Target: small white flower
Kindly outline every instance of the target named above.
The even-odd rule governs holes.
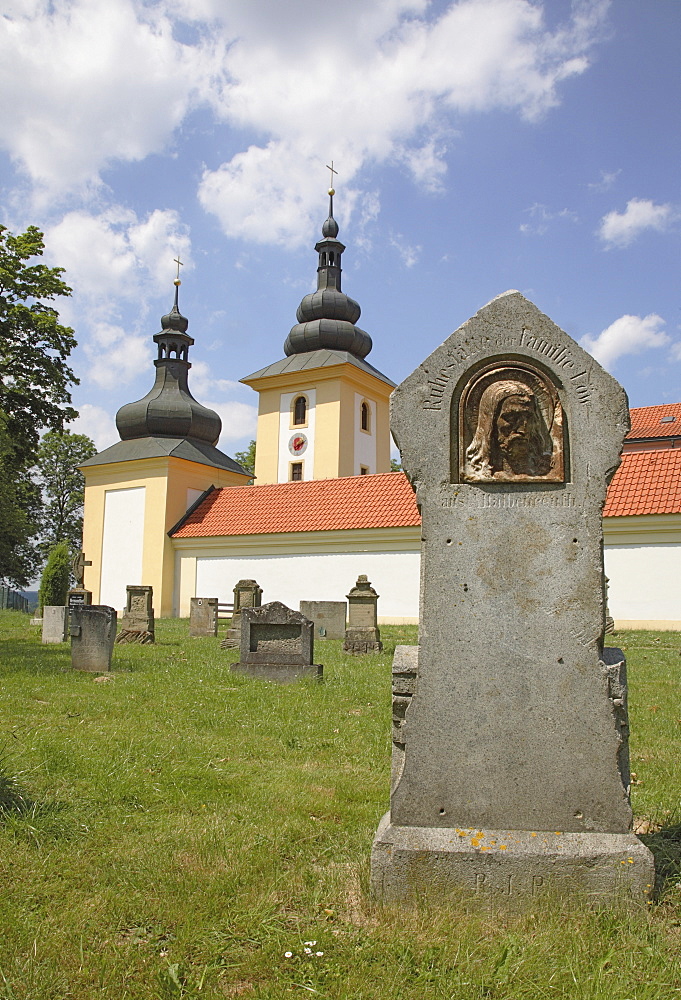
[[[316,957],[322,957],[324,954],[324,952],[322,951],[317,951],[316,953]]]
[[[311,955],[312,953],[311,948],[307,947],[304,947],[304,953],[307,955]]]
[[[292,956],[292,952],[291,951],[287,951],[284,953],[284,957],[289,958],[293,957]]]
[[[306,946],[313,947],[318,943],[316,941],[312,940],[313,941],[308,941],[304,942],[305,947]]]

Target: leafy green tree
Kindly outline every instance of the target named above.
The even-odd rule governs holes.
[[[61,541],[51,549],[41,579],[39,591],[39,608],[42,613],[43,606],[62,606],[66,604],[68,591],[71,565],[71,555],[67,541]]]
[[[391,457],[390,464],[390,471],[393,472],[403,471],[401,463]]]
[[[33,225],[17,237],[0,224],[0,490],[3,538],[0,542],[0,578],[18,586],[26,586],[34,574],[39,558],[31,539],[37,531],[41,492],[30,480],[29,470],[34,465],[41,428],[59,429],[78,414],[71,408],[69,387],[78,381],[66,361],[75,344],[73,330],[60,324],[58,313],[51,303],[57,298],[70,295],[71,289],[62,281],[63,268],[50,268],[36,260],[44,251],[43,234]]]
[[[247,449],[243,451],[234,453],[235,460],[247,471],[254,475],[255,468],[256,446],[256,440],[251,440]]]
[[[42,489],[43,500],[42,527],[40,547],[44,554],[58,542],[64,540],[68,542],[71,549],[80,549],[82,536],[84,491],[84,478],[77,466],[97,453],[94,443],[88,436],[67,431],[48,431],[42,438],[38,447],[37,460],[38,482]]]

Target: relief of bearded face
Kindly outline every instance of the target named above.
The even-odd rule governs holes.
[[[550,477],[557,480],[557,475],[552,475],[554,442],[536,397],[527,383],[510,379],[502,379],[488,385],[480,397],[476,431],[465,454],[464,479],[470,481],[520,481]]]

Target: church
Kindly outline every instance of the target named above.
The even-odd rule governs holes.
[[[410,484],[403,473],[390,471],[389,399],[395,383],[366,361],[372,346],[371,336],[357,326],[361,307],[341,289],[343,245],[333,213],[333,189],[329,189],[329,212],[318,244],[317,290],[303,297],[284,347],[285,357],[242,379],[259,397],[255,477],[216,447],[222,426],[218,414],[195,401],[189,389],[189,349],[194,343],[179,308],[177,279],[173,309],[161,320],[153,387],[143,399],[123,405],[115,419],[121,440],[84,463],[85,495],[83,547],[89,562],[84,580],[95,602],[123,609],[127,584],[152,585],[157,616],[186,616],[192,596],[215,597],[228,604],[238,579],[255,578],[263,590],[263,602],[278,600],[297,610],[300,600],[343,600],[360,573],[366,574],[379,594],[379,624],[418,622],[420,547],[420,519]],[[618,628],[681,629],[681,407],[681,403],[634,409],[621,465],[610,484],[603,519],[606,574],[609,578],[609,609]]]

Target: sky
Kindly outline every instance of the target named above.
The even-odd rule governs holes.
[[[63,267],[74,294],[59,304],[60,315],[76,332],[74,404],[81,414],[71,429],[91,435],[100,450],[118,440],[114,419],[121,404],[143,397],[154,382],[155,333],[173,302],[176,256],[182,259],[180,305],[196,343],[190,350],[190,391],[222,415],[221,449],[232,456],[256,435],[257,394],[238,380],[279,359],[301,297],[316,286],[316,242],[327,214],[330,161],[336,168],[334,205],[344,252],[343,290],[362,305],[360,325],[374,340],[369,362],[398,383],[481,306],[508,289],[518,289],[601,362],[625,387],[633,407],[681,400],[680,180],[681,92],[681,1],[677,0],[344,0],[114,0],[2,0],[0,24],[0,221],[15,233],[34,223],[45,232],[45,262]]]

